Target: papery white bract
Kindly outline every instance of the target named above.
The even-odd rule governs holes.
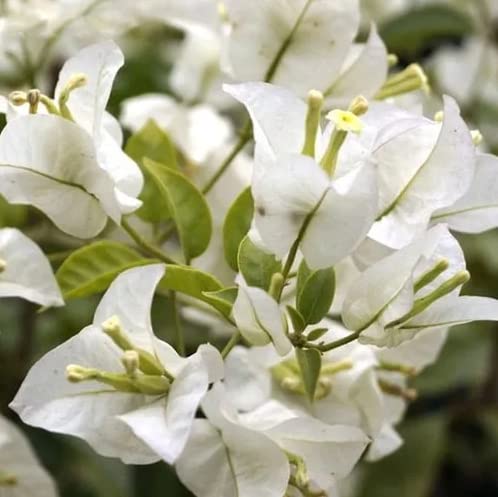
[[[19,117],[11,114],[7,125],[0,135],[0,174],[3,179],[0,192],[10,203],[31,204],[41,210],[62,230],[74,236],[88,238],[96,235],[104,228],[108,216],[119,224],[123,213],[128,213],[138,208],[141,203],[136,198],[142,188],[143,178],[138,166],[121,151],[121,133],[116,122],[105,110],[115,73],[123,62],[123,57],[118,47],[109,41],[86,48],[68,61],[62,71],[56,93],[57,98],[73,77],[83,78],[88,86],[84,88],[76,87],[70,93],[69,109],[76,123],[57,115],[27,115]]]
[[[194,356],[182,359],[170,346],[153,335],[150,320],[150,309],[155,289],[164,273],[164,265],[159,264],[130,269],[116,279],[104,296],[96,311],[93,324],[46,355],[34,365],[11,405],[26,423],[52,431],[74,435],[84,439],[98,452],[107,456],[121,458],[125,463],[146,464],[163,458],[171,463],[180,454],[187,439],[190,427],[199,403],[207,390],[209,382],[219,379],[223,371],[218,351],[208,345],[202,346]],[[160,393],[120,391],[93,380],[71,383],[66,376],[67,367],[74,364],[117,374],[123,371],[123,351],[102,329],[103,322],[113,317],[118,318],[126,335],[133,345],[155,357],[175,377],[168,392]]]
[[[2,228],[0,232],[0,256],[2,267],[0,274],[0,297],[20,297],[45,306],[60,306],[64,304],[63,299],[49,262],[39,247],[32,241],[18,230],[13,228]]]
[[[34,495],[42,497],[56,497],[58,494],[55,484],[44,468],[40,464],[32,449],[24,436],[14,424],[0,416],[0,494],[4,497],[30,497]]]

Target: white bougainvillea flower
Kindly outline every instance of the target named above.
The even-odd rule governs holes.
[[[377,207],[375,169],[371,163],[365,163],[339,178],[331,180],[324,171],[312,158],[299,154],[289,155],[279,156],[274,165],[259,177],[254,178],[252,189],[255,206],[254,224],[265,247],[279,258],[283,258],[297,238],[301,237],[300,250],[309,267],[315,269],[330,267],[351,253],[364,239],[372,225]]]
[[[467,192],[473,179],[475,166],[475,149],[470,132],[460,115],[457,104],[449,97],[445,97],[444,119],[442,124],[416,116],[394,121],[383,128],[377,135],[373,149],[373,154],[378,164],[379,208],[377,220],[369,234],[371,238],[392,248],[403,247],[426,229],[433,213],[439,209],[450,206]]]
[[[385,52],[373,48],[382,43],[374,31],[363,54],[358,55],[358,50],[351,49],[359,24],[358,2],[350,0],[289,0],[279,3],[268,0],[256,3],[248,3],[235,0],[226,0],[224,4],[227,18],[226,59],[227,70],[237,81],[270,81],[286,87],[303,96],[313,87],[324,92],[336,90],[339,97],[347,97],[347,85],[354,80],[354,87],[358,85],[357,77],[361,77],[368,67],[373,70],[372,81],[383,83],[387,72],[387,57]],[[374,67],[369,62],[367,54],[376,59],[377,63]]]
[[[42,497],[56,497],[58,494],[56,487],[52,479],[46,471],[40,464],[36,456],[22,433],[13,424],[0,416],[0,494],[3,497],[30,497],[34,495]]]
[[[11,203],[30,204],[41,210],[62,230],[74,236],[88,238],[97,235],[104,227],[108,216],[119,224],[122,214],[131,212],[141,205],[136,198],[142,187],[143,180],[139,167],[121,151],[121,132],[117,123],[105,110],[115,73],[122,63],[122,55],[118,47],[109,41],[85,49],[68,61],[62,70],[56,93],[58,99],[63,91],[72,85],[71,78],[79,78],[80,84],[72,88],[66,114],[70,113],[71,119],[56,115],[24,115],[8,114],[9,120],[0,137],[0,172],[1,178],[0,193]]]
[[[392,347],[411,339],[421,330],[429,328],[442,328],[474,320],[494,320],[498,318],[498,301],[479,297],[459,297],[461,287],[469,278],[465,265],[463,254],[457,242],[443,225],[438,225],[406,247],[382,259],[365,270],[351,286],[343,304],[342,317],[346,326],[358,333],[360,342]]]
[[[32,241],[18,230],[11,228],[2,228],[0,232],[0,297],[19,297],[46,306],[59,306],[64,305],[63,299],[49,262],[39,247]]]
[[[450,229],[460,232],[469,233],[480,233],[489,230],[498,226],[498,160],[495,156],[488,154],[478,154],[473,182],[467,192],[451,206],[435,212],[432,218],[433,222],[440,222],[447,223]]]
[[[267,345],[271,341],[280,355],[286,355],[291,350],[292,345],[287,335],[287,324],[284,315],[280,309],[278,303],[266,292],[259,288],[240,285],[236,300],[232,309],[233,317],[243,337],[250,343],[257,346]]]
[[[317,162],[324,157],[333,126],[329,126],[324,135],[318,130],[314,151],[316,160],[301,154],[305,140],[306,104],[288,90],[264,83],[248,83],[239,85],[225,86],[226,91],[244,104],[251,116],[256,144],[255,155],[255,166],[252,190],[255,203],[255,227],[262,243],[267,249],[282,259],[298,236],[308,216],[307,226],[300,245],[301,251],[310,268],[321,268],[333,265],[345,257],[359,245],[371,227],[377,208],[376,171],[366,155],[346,168],[341,167],[340,155],[335,176],[331,179]]]
[[[169,135],[185,156],[194,163],[201,165],[222,146],[232,138],[231,126],[228,120],[220,115],[210,106],[203,104],[194,105],[190,107],[179,103],[169,96],[158,94],[145,94],[137,97],[133,97],[124,101],[122,105],[122,110],[120,119],[123,125],[135,132],[139,131],[150,119],[154,120],[160,127],[167,131]]]
[[[219,409],[234,423],[266,435],[288,453],[292,453],[304,460],[309,478],[323,488],[331,485],[331,475],[341,478],[349,474],[369,441],[363,431],[349,423],[324,423],[310,412],[291,402],[287,406],[282,395],[276,399],[263,396],[265,382],[257,383],[265,378],[253,363],[249,371],[240,368],[247,365],[247,352],[239,348],[232,358],[228,367],[233,369],[230,375],[234,377],[223,389],[219,384],[213,388],[203,402],[203,410],[214,425],[219,424],[218,418],[213,414],[213,410]],[[243,398],[244,394],[257,394],[251,398]],[[242,391],[234,390],[238,385],[242,386]],[[250,400],[254,406],[248,410]],[[271,375],[267,369],[266,376]]]
[[[32,367],[11,406],[26,423],[56,432],[74,435],[86,440],[98,453],[112,457],[120,457],[125,463],[146,464],[162,459],[172,463],[183,449],[198,406],[208,388],[209,383],[221,378],[222,364],[220,354],[210,345],[202,345],[195,355],[183,359],[167,344],[154,337],[150,321],[150,309],[155,289],[164,273],[164,265],[157,264],[131,269],[121,274],[113,283],[102,299],[96,311],[93,323],[69,340],[47,354]]]

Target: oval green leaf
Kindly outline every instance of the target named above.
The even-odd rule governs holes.
[[[273,255],[266,252],[258,247],[250,240],[249,236],[245,236],[239,246],[238,259],[238,266],[240,272],[249,286],[253,286],[268,290],[270,285],[273,274],[281,271],[282,267],[281,262],[276,259]]]
[[[313,402],[319,378],[321,367],[321,355],[319,351],[315,349],[296,349],[296,356],[300,369],[304,387],[307,397],[310,402]]]
[[[328,268],[315,271],[311,271],[303,260],[298,271],[296,305],[297,309],[305,320],[306,324],[316,324],[327,314],[331,306],[335,292],[335,274],[333,268]]]
[[[144,162],[144,167],[151,176],[161,195],[167,203],[177,229],[186,262],[202,254],[208,247],[212,232],[212,221],[210,211],[205,199],[199,190],[183,175],[161,164],[146,158]]]
[[[248,187],[240,193],[231,206],[227,213],[223,227],[223,238],[225,259],[234,271],[238,271],[238,253],[240,244],[248,232],[250,228],[254,212],[254,204],[250,188]]]
[[[155,261],[144,258],[136,251],[120,243],[109,241],[99,241],[83,247],[75,251],[69,256],[65,260],[56,273],[56,278],[66,301],[73,298],[86,297],[106,290],[115,277],[123,271],[132,267],[148,264]]]

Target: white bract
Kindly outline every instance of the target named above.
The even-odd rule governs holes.
[[[317,161],[324,160],[327,153],[327,143],[332,131],[330,126],[322,137],[319,128],[315,148],[316,160],[309,156],[301,154],[305,141],[306,105],[287,90],[263,83],[248,83],[240,85],[226,87],[226,91],[246,105],[252,120],[256,144],[255,157],[255,169],[252,188],[255,205],[254,225],[263,245],[280,258],[284,257],[296,239],[301,236],[300,249],[308,265],[314,269],[332,266],[345,257],[359,245],[371,227],[377,208],[377,191],[374,165],[367,158],[359,161],[346,171],[341,167],[340,154],[336,175],[331,179]]]
[[[19,429],[14,424],[0,416],[0,494],[3,497],[30,497],[34,495],[42,497],[56,497],[58,494],[55,484],[44,468],[40,464],[37,458],[26,439]]]
[[[351,286],[343,303],[342,314],[343,321],[348,328],[358,333],[360,342],[392,347],[412,338],[420,331],[429,328],[441,328],[475,320],[498,320],[498,301],[482,297],[459,297],[461,286],[469,279],[469,275],[465,270],[465,261],[458,243],[449,233],[443,225],[438,225],[406,247],[382,259],[366,269]]]
[[[64,305],[63,299],[49,262],[39,247],[32,241],[18,230],[11,228],[2,228],[0,232],[0,297],[19,297],[46,306],[59,306]]]
[[[153,335],[150,320],[150,309],[155,289],[164,273],[164,265],[150,265],[128,270],[117,278],[103,297],[96,311],[93,324],[46,355],[34,365],[11,405],[26,423],[59,433],[71,434],[84,439],[100,454],[121,458],[125,463],[142,464],[154,462],[161,458],[172,463],[182,451],[198,406],[208,388],[210,382],[219,379],[222,373],[221,359],[217,351],[209,345],[202,345],[195,355],[183,359],[170,346]]]
[[[88,238],[96,235],[105,227],[108,215],[119,225],[122,215],[131,212],[141,206],[137,198],[144,180],[138,166],[121,151],[122,136],[118,124],[105,110],[115,74],[123,62],[123,56],[118,47],[111,42],[105,42],[85,49],[67,62],[62,69],[56,91],[60,115],[10,115],[7,125],[0,135],[0,193],[11,203],[30,204],[41,210],[62,230],[77,237]]]
[[[368,73],[368,83],[362,85],[362,93],[369,97],[374,95],[384,81],[387,73],[387,53],[374,28],[366,45],[352,45],[359,26],[359,12],[356,0],[292,0],[249,2],[240,2],[236,0],[224,1],[227,20],[225,65],[229,73],[238,81],[269,81],[286,87],[303,96],[312,88],[316,88],[336,102],[356,96],[356,88],[360,85],[364,75]]]

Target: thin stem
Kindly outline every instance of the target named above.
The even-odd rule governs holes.
[[[240,136],[239,140],[234,146],[226,158],[225,158],[216,171],[203,188],[202,191],[203,194],[208,194],[215,185],[220,178],[226,171],[230,165],[240,152],[242,150],[252,137],[252,131],[250,122],[248,122],[244,128]]]
[[[226,344],[221,353],[222,358],[225,359],[229,353],[238,343],[242,337],[240,332],[238,329],[232,336],[227,344]]]
[[[335,341],[331,342],[327,344],[323,344],[316,346],[312,346],[322,352],[326,352],[342,346],[351,342],[355,341],[360,335],[363,330],[360,330]]]
[[[170,296],[174,319],[173,320],[175,335],[176,347],[177,351],[181,356],[185,357],[186,351],[183,329],[181,323],[181,319],[178,310],[178,305],[175,291],[171,291]]]
[[[124,217],[121,222],[121,226],[127,233],[135,242],[139,246],[146,252],[164,262],[170,264],[181,265],[176,261],[165,254],[158,248],[152,245],[143,238],[128,222]]]

